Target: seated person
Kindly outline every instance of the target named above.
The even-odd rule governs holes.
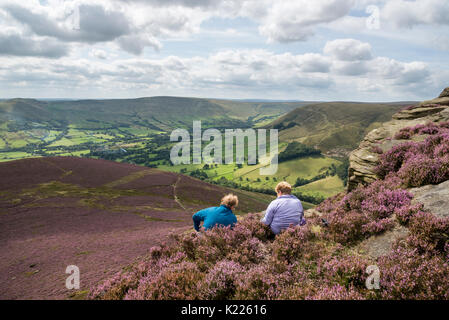
[[[271,202],[267,209],[264,217],[261,222],[270,227],[274,234],[279,234],[282,230],[292,226],[300,224],[301,225],[305,224],[304,211],[300,200],[295,196],[290,194],[292,189],[291,185],[284,181],[279,183],[276,187],[275,190],[277,194],[277,198]]]
[[[231,194],[229,194],[224,196],[221,200],[221,205],[218,207],[212,207],[205,209],[199,211],[193,215],[194,227],[196,231],[200,231],[200,225],[203,220],[203,225],[204,229],[207,230],[216,226],[233,226],[237,223],[237,219],[232,210],[236,208],[238,204],[238,196]]]

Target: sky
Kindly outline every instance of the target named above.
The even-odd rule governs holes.
[[[399,101],[426,100],[436,97],[449,83],[449,1],[443,0],[372,0],[135,0],[26,0],[20,1],[0,0],[0,98],[52,98],[93,99],[131,98],[155,96],[179,96],[208,98],[331,101]]]

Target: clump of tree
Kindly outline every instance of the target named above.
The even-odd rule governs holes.
[[[336,173],[341,180],[343,181],[345,187],[347,185],[348,175],[349,163],[349,159],[347,158],[345,158],[342,162],[336,169]]]
[[[207,173],[200,169],[193,170],[195,171],[190,172],[190,176],[203,180],[209,179]]]
[[[285,150],[280,153],[278,157],[278,162],[282,162],[293,159],[311,156],[319,156],[321,155],[321,151],[317,149],[309,147],[299,142],[294,141],[288,144]]]
[[[274,129],[283,130],[285,130],[293,127],[297,124],[296,123],[292,121],[288,123],[284,123],[284,122],[278,124],[273,127]]]

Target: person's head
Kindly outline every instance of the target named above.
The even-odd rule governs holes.
[[[238,205],[238,198],[236,195],[232,194],[226,194],[221,200],[221,205],[225,205],[232,210],[234,210]]]
[[[291,185],[287,182],[285,181],[281,181],[283,182],[279,182],[275,188],[275,192],[276,192],[278,196],[284,195],[288,195],[291,194],[292,189]]]

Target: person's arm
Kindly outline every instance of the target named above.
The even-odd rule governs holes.
[[[299,225],[302,226],[306,224],[306,220],[304,216],[304,210],[301,202],[299,199],[299,206],[300,216],[300,220]]]
[[[268,226],[271,225],[274,215],[276,211],[277,206],[275,200],[271,202],[267,209],[264,218],[260,221],[263,223]]]
[[[231,228],[232,228],[236,225],[238,221],[236,216],[234,215],[236,214],[233,214],[232,223],[231,224]]]
[[[304,210],[302,204],[300,200],[298,200],[299,202],[299,208],[301,220],[304,216]]]
[[[194,225],[194,229],[197,231],[200,231],[200,225],[203,220],[204,222],[205,216],[206,218],[206,213],[205,209],[203,209],[194,214],[192,217]]]

